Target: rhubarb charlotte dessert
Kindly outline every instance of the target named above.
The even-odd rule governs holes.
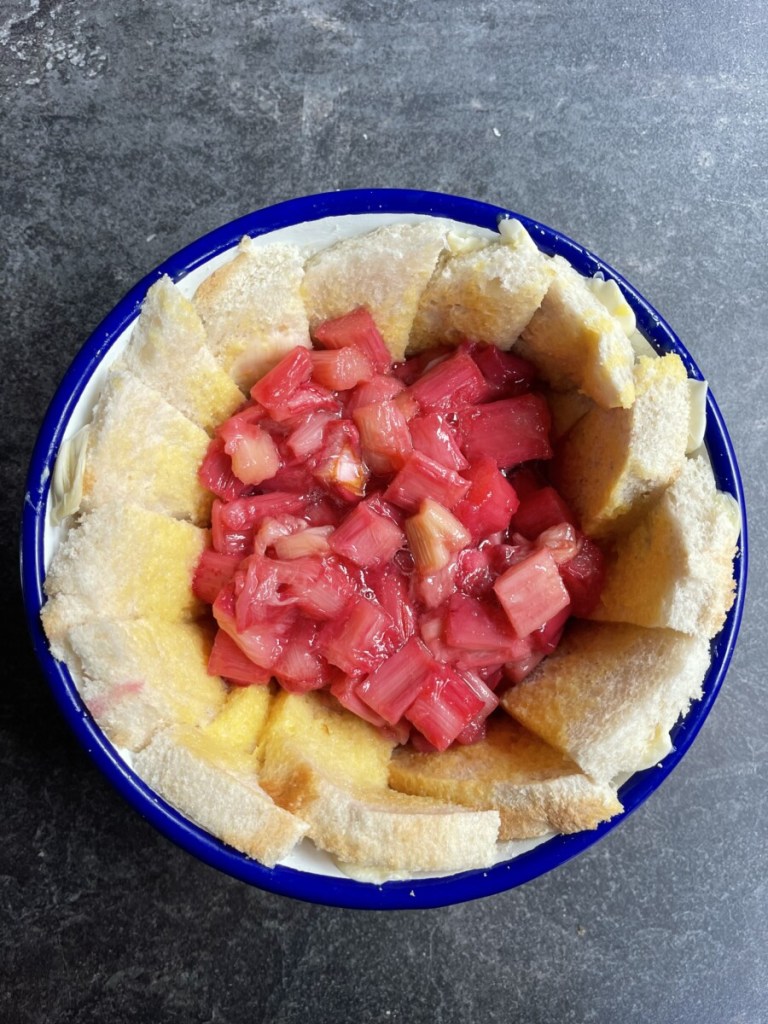
[[[69,528],[48,569],[43,622],[54,656],[66,661],[92,717],[151,787],[193,821],[267,866],[283,860],[304,836],[350,871],[373,869],[406,876],[487,866],[505,854],[501,843],[593,828],[622,810],[616,787],[625,777],[660,760],[670,748],[669,731],[699,692],[710,661],[710,645],[733,599],[738,516],[733,498],[717,491],[702,445],[704,388],[688,378],[678,355],[657,356],[635,328],[633,313],[614,283],[581,277],[563,258],[543,255],[518,221],[503,221],[497,235],[436,218],[382,226],[316,250],[249,238],[188,297],[166,277],[151,287],[125,350],[109,371],[88,426],[62,448],[54,482],[56,509]]]

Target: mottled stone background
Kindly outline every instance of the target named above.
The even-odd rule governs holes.
[[[264,0],[260,2],[3,0],[0,4],[1,376],[4,671],[0,709],[2,824],[0,846],[0,1020],[22,1022],[420,1022],[684,1022],[750,1024],[768,1020],[766,757],[766,427],[766,229],[768,225],[768,14],[761,0],[466,2],[459,0]],[[133,282],[182,245],[234,216],[294,195],[353,186],[410,186],[452,191],[519,209],[574,236],[623,271],[671,320],[713,384],[743,466],[751,516],[752,572],[743,632],[724,690],[692,750],[669,780],[629,821],[576,861],[514,892],[446,910],[369,914],[302,905],[248,888],[202,865],[153,832],[103,780],[60,718],[26,639],[17,580],[17,532],[25,469],[41,418],[63,372],[90,331]]]

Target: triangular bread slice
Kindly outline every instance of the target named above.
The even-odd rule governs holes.
[[[223,680],[206,672],[211,643],[209,632],[201,623],[169,622],[157,619],[141,619],[126,621],[98,619],[74,627],[69,633],[70,667],[77,666],[76,680],[83,699],[96,721],[114,744],[133,750],[140,750],[159,729],[176,724],[202,725],[210,722],[223,706],[227,691]]]
[[[464,338],[487,342],[506,350],[511,348],[540,305],[552,278],[551,262],[540,252],[528,233],[518,221],[512,221],[506,229],[504,238],[469,252],[461,252],[447,257],[431,279],[421,299],[410,337],[409,350],[416,351],[440,344],[457,344]]]
[[[257,245],[250,237],[243,237],[234,258],[219,268],[198,286],[192,301],[206,329],[207,343],[220,365],[245,392],[295,346],[310,347],[307,318],[301,295],[301,283],[304,275],[303,258],[298,247],[283,244]]]
[[[61,659],[66,657],[66,636],[69,629],[83,622],[105,617],[117,619],[146,618],[181,622],[202,615],[205,606],[192,594],[191,584],[196,565],[207,542],[207,532],[190,524],[133,505],[112,504],[103,506],[86,516],[69,531],[52,559],[45,581],[45,591],[49,598],[42,610],[42,619],[54,656]]]
[[[554,468],[556,484],[578,516],[583,530],[592,537],[605,537],[629,528],[682,470],[688,441],[690,410],[690,395],[685,367],[676,354],[659,357],[640,357],[634,371],[636,400],[630,409],[605,409],[595,406],[574,424],[559,449]]]
[[[206,433],[164,399],[160,393],[147,386],[126,370],[116,368],[110,374],[95,409],[88,433],[83,479],[81,507],[85,512],[111,502],[131,502],[152,510],[203,525],[209,521],[212,496],[199,483],[197,471],[206,453],[210,438]]]
[[[446,245],[448,226],[446,221],[435,218],[415,224],[395,224],[383,226],[363,235],[345,239],[311,257],[306,264],[303,292],[311,329],[326,320],[346,314],[356,307],[365,306],[371,314],[389,350],[396,361],[404,357],[419,300]]]
[[[392,791],[387,784],[388,764],[393,744],[367,723],[315,693],[295,695],[282,692],[276,699],[263,742],[262,784],[277,802],[309,823],[309,838],[343,863],[392,871],[457,871],[490,864],[494,857],[500,817],[496,811],[477,811]]]
[[[703,457],[688,457],[678,478],[634,529],[617,540],[614,554],[609,560],[606,581],[599,604],[591,617],[605,621],[628,622],[651,627],[665,627],[687,633],[713,637],[721,628],[735,596],[733,565],[740,529],[738,506],[731,495],[717,491],[710,466]]]
[[[269,867],[286,857],[307,831],[307,825],[292,814],[276,805],[261,787],[252,765],[246,756],[236,758],[218,743],[193,728],[178,727],[157,734],[148,745],[133,757],[133,766],[137,774],[163,798],[196,823],[228,844]]]
[[[161,393],[166,400],[209,434],[243,402],[243,393],[218,364],[206,344],[206,332],[194,306],[167,276],[163,276],[149,289],[124,356],[124,362],[130,371],[145,384]]]
[[[614,788],[591,780],[570,760],[504,714],[489,719],[487,734],[483,741],[467,746],[456,745],[443,753],[428,754],[405,751],[395,753],[389,766],[389,783],[396,790],[479,809],[497,809],[501,819],[499,839],[503,841],[532,838],[552,832],[569,833],[592,828],[622,811]]]
[[[649,766],[650,755],[699,693],[711,658],[707,640],[665,630],[621,624],[573,622],[557,649],[525,680],[508,690],[501,702],[507,713],[571,759],[597,782],[609,782],[620,773],[631,773]]]
[[[634,400],[633,376],[634,350],[620,321],[608,311],[583,277],[563,257],[555,256],[551,264],[555,273],[544,298],[523,333],[517,348],[518,353],[534,363],[546,381],[558,391],[576,387],[604,408],[622,407],[629,408]]]

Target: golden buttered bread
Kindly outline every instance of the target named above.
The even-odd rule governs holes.
[[[631,311],[612,282],[586,281],[562,259],[543,256],[518,222],[505,222],[497,237],[435,218],[414,224],[391,224],[309,254],[294,246],[247,239],[187,298],[166,278],[150,289],[126,352],[109,376],[85,439],[80,510],[70,457],[68,512],[77,512],[47,571],[43,622],[55,656],[68,662],[89,710],[112,741],[133,751],[135,769],[154,789],[202,827],[268,865],[284,858],[305,834],[340,863],[392,872],[454,871],[493,863],[497,841],[591,828],[620,811],[615,776],[647,766],[663,755],[671,726],[697,695],[709,662],[708,638],[719,628],[733,595],[732,562],[739,527],[732,500],[716,491],[709,466],[685,455],[690,392],[678,357],[635,357]],[[322,694],[293,695],[264,687],[232,688],[204,671],[209,634],[190,583],[210,525],[210,498],[196,480],[211,430],[235,408],[250,385],[295,345],[309,346],[311,327],[360,305],[369,307],[395,359],[438,342],[456,343],[466,336],[510,348],[534,362],[550,392],[561,485],[594,536],[608,539],[610,569],[597,622],[573,623],[561,645],[528,679],[508,691],[482,742],[437,755],[393,750],[393,742]]]

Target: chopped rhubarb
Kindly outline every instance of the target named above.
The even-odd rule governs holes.
[[[474,359],[489,386],[491,398],[514,397],[529,391],[537,379],[536,369],[530,362],[509,352],[505,352],[493,345],[478,345],[472,353]]]
[[[511,521],[514,530],[529,539],[535,539],[545,530],[563,523],[576,524],[575,517],[567,504],[554,487],[545,486],[531,493],[522,500]]]
[[[552,452],[549,440],[550,416],[546,400],[540,395],[529,393],[521,396],[463,409],[459,413],[459,422],[462,438],[462,451],[472,463],[485,455],[493,458],[500,469],[510,468],[526,461],[551,458]]]
[[[369,381],[374,372],[370,361],[363,350],[355,346],[348,346],[337,350],[316,350],[309,353],[312,361],[312,378],[316,383],[330,390],[341,391],[349,390],[362,381]]]
[[[458,473],[443,466],[419,452],[413,452],[403,467],[390,483],[384,495],[386,499],[408,511],[417,511],[423,500],[427,498],[434,499],[450,511],[466,493],[470,485]]]
[[[493,458],[481,457],[463,474],[470,482],[470,486],[465,497],[458,502],[454,510],[456,515],[470,531],[476,542],[508,527],[511,517],[518,507],[518,499],[514,489],[499,470]]]
[[[454,429],[450,425],[446,416],[438,413],[432,413],[412,419],[409,425],[413,448],[448,468],[461,471],[468,468],[469,464],[460,449]]]
[[[213,604],[219,592],[233,577],[241,561],[240,553],[230,554],[224,553],[211,549],[205,549],[202,553],[195,570],[192,587],[194,595],[206,603]]]
[[[203,487],[224,501],[232,501],[248,491],[247,486],[234,474],[231,457],[225,450],[225,443],[223,439],[216,437],[210,441],[206,455],[198,471],[198,479]]]
[[[561,579],[556,562],[547,549],[538,549],[522,561],[513,566],[497,579],[493,588],[509,620],[519,637],[524,637],[542,626],[570,603],[570,597]]]
[[[318,634],[318,648],[329,662],[349,674],[361,671],[369,671],[386,658],[387,651],[384,642],[384,634],[389,623],[386,614],[377,603],[361,596],[354,599],[345,607],[343,615],[325,625]]]
[[[388,349],[369,311],[362,306],[349,313],[335,319],[329,320],[317,326],[313,332],[314,340],[326,349],[339,349],[350,345],[359,348],[368,358],[376,373],[385,373],[389,370],[392,360]]]
[[[357,693],[360,698],[390,724],[398,722],[405,712],[425,687],[436,665],[427,648],[417,637],[413,637],[398,652],[381,663],[378,668],[358,685]]]
[[[577,554],[570,560],[565,562],[559,566],[561,578],[570,596],[572,614],[579,617],[588,616],[596,607],[604,585],[606,572],[605,557],[599,546],[589,538],[582,536]]]
[[[209,657],[207,667],[209,674],[221,676],[231,683],[240,686],[268,684],[271,678],[271,672],[257,665],[248,658],[227,632],[219,628],[216,633]]]
[[[390,561],[394,555],[405,543],[405,535],[389,517],[377,513],[367,502],[363,501],[356,506],[329,538],[329,546],[334,553],[363,568],[381,565]]]
[[[394,472],[402,468],[413,448],[407,420],[397,405],[389,401],[384,401],[364,406],[354,411],[353,418],[359,432],[363,457],[373,473],[382,475]]]
[[[479,679],[472,685],[449,666],[434,664],[434,668],[420,694],[406,711],[405,716],[438,751],[444,751],[486,708],[486,696],[478,691],[485,690],[491,700],[497,703],[495,697]]]
[[[405,526],[406,533],[418,572],[422,575],[430,575],[443,569],[454,560],[457,554],[471,542],[471,536],[459,520],[440,504],[430,499],[425,499],[421,504],[418,514],[407,519]]]
[[[420,377],[409,389],[411,395],[423,409],[434,410],[451,410],[466,406],[473,406],[487,395],[486,381],[473,359],[463,351],[458,353],[440,361]]]
[[[536,377],[532,367],[517,357],[468,339],[456,349],[432,349],[395,367],[369,312],[361,308],[315,329],[319,350],[293,349],[252,390],[252,398],[218,428],[199,471],[200,482],[212,492],[211,545],[200,557],[191,587],[210,607],[218,627],[208,669],[236,685],[265,684],[272,678],[287,692],[327,689],[341,705],[379,729],[391,742],[433,752],[453,744],[478,742],[499,700],[493,690],[523,678],[555,647],[571,614],[588,614],[598,600],[604,577],[603,551],[579,532],[568,506],[548,481],[541,461],[550,457],[549,414],[544,397],[529,390]]]
[[[363,462],[358,430],[351,420],[344,419],[330,423],[325,429],[323,445],[311,461],[312,471],[316,479],[325,485],[332,493],[346,501],[354,502],[364,495],[369,472]]]
[[[309,351],[303,347],[297,346],[284,357],[251,388],[251,397],[270,412],[280,407],[303,385],[310,380],[312,373],[312,362]]]

